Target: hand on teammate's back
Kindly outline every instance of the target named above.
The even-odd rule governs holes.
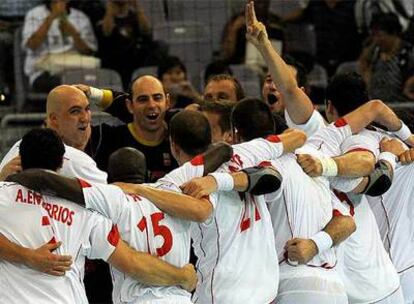
[[[310,155],[306,154],[301,154],[297,155],[297,161],[298,163],[302,168],[305,173],[312,177],[317,177],[322,175],[323,170],[322,165],[320,160]]]
[[[67,255],[59,255],[52,253],[55,250],[61,246],[61,241],[56,243],[47,243],[36,249],[28,249],[27,254],[26,260],[25,264],[29,267],[36,270],[50,275],[57,276],[61,276],[65,275],[66,271],[69,271],[72,263],[72,257]]]
[[[10,175],[18,173],[22,171],[21,162],[20,156],[16,156],[7,163],[0,172],[0,181],[3,181]]]
[[[181,288],[182,287],[189,292],[191,292],[196,288],[197,282],[197,275],[195,269],[193,265],[189,263],[183,267],[184,272],[185,271],[187,280],[181,284]]]
[[[398,157],[400,155],[405,151],[404,147],[401,141],[395,138],[391,139],[389,139],[385,138],[381,140],[380,145],[380,151],[383,152],[389,152],[393,154]]]
[[[211,176],[207,176],[199,178],[195,178],[184,184],[180,186],[180,187],[184,194],[186,194],[196,198],[199,199],[203,198],[207,196],[216,191],[217,191],[217,184],[215,178]]]
[[[284,248],[285,248],[289,261],[293,262],[297,262],[300,264],[305,264],[309,262],[317,253],[318,255],[318,250],[316,244],[311,239],[305,239],[295,238],[288,241],[287,242]]]

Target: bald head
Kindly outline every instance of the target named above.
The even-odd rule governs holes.
[[[67,85],[60,85],[51,90],[47,96],[46,111],[48,115],[53,112],[59,111],[64,106],[72,99],[77,98],[87,100],[86,95],[79,89],[73,86]]]
[[[64,142],[66,144],[82,150],[84,149],[89,139],[91,131],[90,125],[91,115],[89,107],[89,102],[85,94],[79,89],[73,86],[65,85],[60,85],[52,90],[48,95],[46,108],[47,114],[47,126],[57,132]]]
[[[145,76],[138,77],[132,84],[131,89],[131,93],[133,93],[133,94],[141,91],[142,87],[144,87],[148,85],[155,86],[161,88],[164,93],[164,89],[162,84],[160,80],[157,78],[151,75],[143,75]]]

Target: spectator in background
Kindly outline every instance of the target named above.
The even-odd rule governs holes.
[[[401,39],[402,28],[396,15],[389,13],[387,14],[380,14],[374,17],[370,25],[371,35],[367,46],[363,51],[359,59],[360,69],[363,77],[368,86],[368,91],[371,98],[377,98],[387,102],[401,102],[414,100],[414,50],[412,44]]]
[[[68,0],[45,0],[43,4],[35,7],[26,14],[24,22],[22,47],[26,49],[25,72],[34,91],[43,92],[48,92],[60,83],[60,78],[56,75],[52,75],[47,71],[41,69],[35,66],[47,55],[72,51],[82,54],[90,54],[97,50],[96,42],[92,27],[88,17],[82,12],[76,9],[68,7]]]
[[[245,93],[240,83],[236,78],[231,75],[225,74],[212,75],[209,79],[205,87],[203,96],[206,101],[228,100],[233,102],[237,102],[245,97]]]
[[[14,83],[13,75],[13,35],[15,30],[20,24],[28,10],[39,4],[42,0],[28,0],[24,1],[8,0],[2,0],[0,3],[0,94],[9,95],[13,90],[13,81]]]
[[[99,57],[101,58],[103,67],[113,69],[119,72],[123,81],[124,87],[128,87],[133,71],[139,67],[152,65],[156,65],[165,53],[159,45],[153,42],[151,37],[150,24],[142,8],[137,0],[107,0],[105,14],[102,20],[98,22],[97,29],[97,33],[99,48]]]
[[[188,79],[187,70],[185,66],[181,60],[177,57],[173,56],[170,56],[163,59],[158,66],[157,73],[158,78],[162,83],[165,90],[170,96],[171,108],[184,108],[190,104],[197,101],[201,98],[198,92],[194,88],[191,83]]]

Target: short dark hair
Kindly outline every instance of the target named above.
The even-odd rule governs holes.
[[[60,137],[54,130],[46,128],[35,128],[24,135],[19,146],[19,151],[21,159],[22,170],[33,168],[49,169],[55,171],[61,167],[63,162],[63,158],[65,151],[65,147]]]
[[[187,79],[187,70],[184,64],[178,57],[174,56],[166,56],[159,64],[157,70],[157,78],[161,80],[162,80],[162,76],[170,70],[176,67],[180,68],[183,71]]]
[[[399,36],[402,32],[402,27],[397,16],[395,14],[391,13],[378,13],[380,14],[375,14],[372,19],[370,25],[370,30],[372,31],[376,31],[380,30],[386,32],[387,34]]]
[[[265,137],[272,134],[275,134],[275,125],[271,111],[268,105],[261,100],[256,98],[245,98],[237,103],[234,107],[231,116],[232,125],[237,131],[239,135],[245,142],[256,138]]]
[[[365,83],[360,75],[355,72],[347,73],[335,75],[331,80],[326,90],[326,100],[330,100],[332,104],[335,108],[340,116],[346,115],[360,106],[366,103],[369,99],[367,89]]]
[[[122,147],[114,152],[109,156],[107,173],[108,172],[108,183],[117,182],[121,182],[138,183],[136,184],[144,183],[147,179],[147,173],[146,158],[144,154],[138,150],[134,148],[130,147]]]
[[[206,87],[210,82],[215,81],[217,82],[218,81],[228,80],[232,82],[234,86],[235,91],[237,100],[241,100],[241,99],[245,98],[245,93],[238,79],[231,75],[227,74],[219,74],[211,76],[207,81],[206,84]]]
[[[205,102],[201,104],[201,111],[206,112],[214,113],[219,115],[219,124],[222,131],[223,132],[227,131],[231,131],[231,125],[230,121],[231,113],[233,108],[236,103],[232,101],[224,100],[219,100],[215,101],[205,101]]]
[[[205,152],[211,143],[211,131],[209,123],[206,117],[202,113],[195,111],[185,110],[178,113],[171,119],[169,127],[171,140],[183,150],[187,155],[193,156]]]
[[[205,69],[204,76],[204,83],[208,83],[209,78],[215,75],[224,74],[233,75],[233,74],[232,70],[227,62],[223,60],[216,60],[207,65]]]

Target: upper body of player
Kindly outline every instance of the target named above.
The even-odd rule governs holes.
[[[97,168],[96,163],[89,156],[82,152],[86,146],[91,134],[91,114],[88,100],[82,91],[72,86],[63,85],[55,88],[48,94],[46,108],[47,113],[46,126],[56,131],[62,139],[66,146],[64,160],[60,173],[72,177],[79,177],[94,183],[106,183],[107,174]],[[19,155],[19,147],[20,141],[17,141],[3,159],[0,165],[1,173],[1,179],[5,179],[10,174],[21,171]]]
[[[133,277],[147,283],[166,285],[182,284],[178,282],[186,277],[191,280],[191,269],[187,268],[181,270],[165,263],[149,255],[133,251],[121,240],[116,226],[112,222],[98,214],[75,205],[71,202],[54,197],[37,193],[15,183],[3,182],[1,186],[2,210],[1,233],[19,245],[27,247],[37,247],[46,242],[62,241],[62,245],[58,250],[73,257],[74,262],[71,268],[64,276],[57,278],[34,271],[22,265],[1,261],[2,281],[6,287],[0,297],[8,303],[30,303],[45,302],[56,303],[57,299],[62,303],[88,303],[82,282],[83,278],[85,257],[104,259],[120,270]],[[36,129],[31,131],[23,137],[20,149],[23,169],[34,168],[42,168],[57,170],[62,163],[64,151],[64,146],[57,134],[50,129]],[[159,266],[166,267],[163,275],[154,274],[155,269],[162,270]],[[18,286],[17,281],[21,282],[23,277],[26,282],[24,290]],[[82,186],[91,187],[88,183],[81,181]]]
[[[91,141],[86,149],[96,161],[99,168],[106,171],[109,155],[119,148],[127,146],[133,147],[144,153],[147,161],[147,166],[149,181],[153,182],[164,175],[168,172],[177,167],[177,165],[171,154],[168,138],[168,128],[165,119],[166,113],[170,106],[169,94],[166,94],[161,82],[155,77],[146,75],[138,78],[131,84],[131,95],[107,91],[108,90],[101,91],[96,89],[92,89],[93,92],[101,92],[100,105],[107,112],[122,119],[127,124],[119,126],[112,126],[105,124],[98,126],[93,129]],[[91,88],[87,87],[83,89],[90,95]]]

